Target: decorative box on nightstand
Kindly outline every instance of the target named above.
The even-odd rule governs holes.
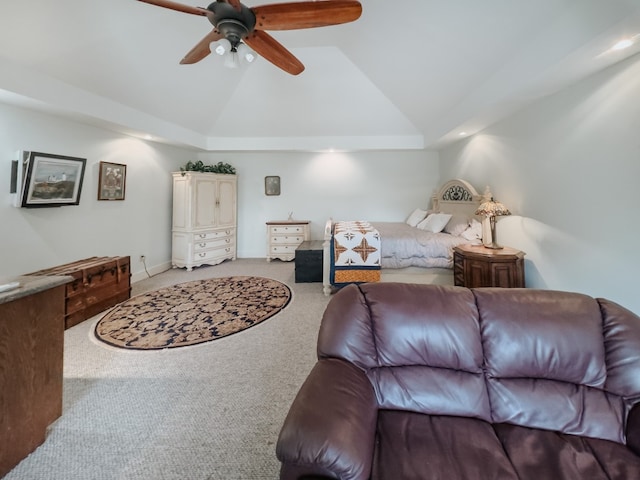
[[[285,221],[267,221],[267,261],[269,262],[273,259],[278,258],[284,261],[292,261],[295,257],[295,249],[304,241],[309,240],[310,234],[310,221],[287,220]]]
[[[454,247],[454,282],[456,286],[462,286],[470,288],[483,287],[525,287],[524,264],[524,252],[508,247],[500,249],[492,249],[479,245],[461,245]]]

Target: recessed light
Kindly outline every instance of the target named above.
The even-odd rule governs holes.
[[[468,135],[467,134],[467,132],[463,131],[464,132],[461,132],[457,135],[462,136]]]
[[[633,45],[634,41],[630,39],[623,39],[616,43],[611,49],[614,50],[622,50],[627,48]]]

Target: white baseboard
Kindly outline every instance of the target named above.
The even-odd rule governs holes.
[[[149,275],[153,276],[168,270],[172,268],[171,266],[171,262],[165,262],[158,265],[147,268]],[[145,279],[149,278],[143,266],[141,270],[135,271],[132,270],[131,281],[132,284]]]

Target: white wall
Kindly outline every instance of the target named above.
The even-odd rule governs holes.
[[[640,263],[640,250],[636,247],[640,236],[640,220],[638,196],[640,173],[640,54],[543,100],[475,136],[441,151],[440,170],[443,178],[462,177],[481,187],[490,184],[495,197],[509,207],[514,215],[498,220],[497,242],[519,248],[526,252],[526,286],[574,291],[611,299],[640,314],[640,298],[637,285],[637,270]]]
[[[175,170],[193,156],[192,152],[146,142],[97,128],[0,103],[0,277],[14,276],[93,256],[131,256],[134,280],[144,277],[144,266],[138,261],[141,254],[146,255],[148,268],[167,268],[170,257],[171,181],[168,171]],[[10,161],[20,149],[86,158],[87,163],[81,195],[80,205],[37,209],[17,208],[10,206]],[[127,164],[126,191],[125,201],[97,201],[98,168],[100,160]]]
[[[380,221],[404,221],[414,208],[428,206],[432,194],[440,182],[437,153],[421,151],[375,151],[377,152],[321,153],[287,152],[217,153],[200,154],[199,159],[206,163],[214,164],[220,161],[230,163],[237,169],[239,214],[238,223],[238,256],[243,257],[266,257],[266,220],[286,220],[290,211],[295,219],[311,220],[312,239],[321,240],[325,223],[328,218],[348,220],[358,219]],[[276,175],[281,177],[281,196],[266,196],[264,190],[264,176]]]
[[[312,220],[312,238],[321,240],[324,223],[329,216],[338,219],[402,220],[417,206],[427,207],[431,195],[439,183],[438,154],[419,151],[340,153],[262,153],[204,154],[147,142],[88,125],[5,104],[0,105],[0,278],[15,276],[92,256],[131,255],[133,281],[145,278],[144,267],[139,261],[140,254],[147,256],[147,266],[152,274],[169,268],[171,251],[171,172],[176,171],[189,160],[201,159],[207,163],[228,162],[236,167],[239,177],[238,220],[238,257],[266,257],[266,220],[285,219],[292,210],[294,218]],[[87,158],[80,205],[55,208],[27,209],[10,206],[10,162],[21,149]],[[124,201],[96,201],[99,161],[127,164],[126,196]],[[280,175],[283,190],[280,196],[265,196],[263,179],[267,175]]]

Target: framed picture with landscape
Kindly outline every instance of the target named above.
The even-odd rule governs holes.
[[[79,204],[86,162],[86,159],[74,157],[35,152],[29,152],[27,163],[25,167],[24,182],[21,206],[29,208],[46,207],[53,207]]]
[[[99,175],[98,200],[125,200],[126,173],[126,165],[101,161],[99,167]]]

